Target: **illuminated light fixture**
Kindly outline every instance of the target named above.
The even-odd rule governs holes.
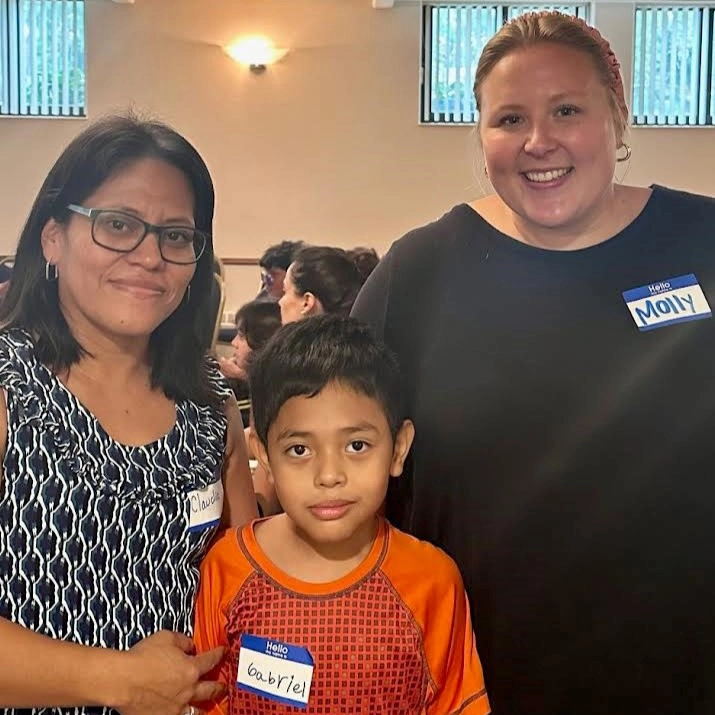
[[[287,54],[288,50],[275,47],[271,41],[263,37],[255,36],[239,40],[225,47],[224,51],[233,59],[241,64],[248,66],[253,73],[260,73],[265,71],[266,67],[280,60]]]

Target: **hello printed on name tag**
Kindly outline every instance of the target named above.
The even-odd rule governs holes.
[[[712,314],[707,300],[694,274],[687,274],[623,292],[624,299],[637,327],[642,332],[682,322],[711,318]]]
[[[224,491],[221,479],[200,490],[194,490],[188,493],[189,519],[189,525],[188,529],[190,532],[203,530],[218,524],[222,515],[223,507]]]
[[[305,648],[244,633],[241,638],[236,684],[238,688],[293,707],[306,708],[308,703],[314,667],[314,662],[310,652]]]

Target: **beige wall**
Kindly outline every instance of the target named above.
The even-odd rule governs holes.
[[[381,251],[406,230],[438,216],[455,203],[482,193],[473,166],[474,139],[469,128],[418,126],[417,115],[420,9],[416,3],[401,3],[391,10],[373,11],[370,0],[138,0],[131,6],[100,0],[87,0],[88,96],[90,118],[131,106],[172,122],[197,145],[210,166],[217,187],[216,246],[220,256],[257,257],[268,244],[290,237],[345,246],[368,243]],[[0,151],[5,164],[5,189],[0,196],[0,252],[11,252],[20,227],[36,191],[55,157],[70,138],[85,126],[85,121],[4,119],[0,121]],[[715,129],[641,129],[632,131],[633,156],[626,181],[638,184],[660,183],[715,195]],[[219,48],[235,36],[262,32],[293,51],[280,63],[259,77],[234,64]],[[630,76],[631,5],[605,2],[596,6],[595,20],[623,60],[625,75]],[[234,308],[256,292],[257,269],[229,268],[228,308]]]

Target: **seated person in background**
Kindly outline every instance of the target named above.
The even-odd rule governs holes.
[[[363,247],[356,247],[347,251],[348,255],[352,258],[356,265],[360,274],[362,282],[364,283],[379,263],[380,258],[375,249]]]
[[[355,262],[348,252],[336,247],[309,246],[298,251],[286,274],[283,287],[283,295],[279,300],[283,324],[325,313],[348,315],[364,281]]]
[[[5,264],[0,264],[0,301],[5,296],[9,288],[10,282],[12,275],[12,268]]]
[[[251,401],[247,373],[252,354],[263,347],[274,333],[281,327],[280,309],[277,303],[264,300],[255,300],[245,304],[237,311],[236,318],[237,333],[231,344],[234,348],[234,355],[230,358],[220,358],[219,363],[222,372],[227,377],[237,399],[247,440],[251,430],[250,426]],[[267,481],[264,471],[254,463],[254,455],[248,450],[254,477],[253,482],[258,504],[259,514],[264,515],[278,513],[280,508],[273,489]]]
[[[394,529],[380,515],[390,478],[399,478],[415,432],[411,421],[404,419],[398,367],[394,356],[355,319],[325,315],[283,327],[254,359],[250,372],[251,390],[255,400],[253,448],[275,485],[285,513],[230,531],[214,543],[202,566],[194,637],[199,652],[225,645],[225,657],[216,674],[228,687],[228,693],[210,712],[246,715],[293,712],[296,705],[310,715],[373,713],[485,715],[490,710],[474,640],[467,599],[457,567],[443,551]]]
[[[234,355],[229,358],[221,358],[219,362],[222,372],[227,378],[247,382],[247,369],[253,351],[260,349],[281,326],[280,307],[275,303],[266,301],[254,300],[245,304],[237,311],[235,319],[236,335],[230,344],[234,347]]]
[[[298,250],[304,246],[303,241],[284,241],[279,244],[269,247],[259,259],[259,265],[261,269],[261,288],[256,298],[260,300],[268,299],[277,301],[283,294],[283,282],[288,268]]]

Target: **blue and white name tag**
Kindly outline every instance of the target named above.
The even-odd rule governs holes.
[[[646,331],[682,322],[705,319],[712,316],[711,309],[703,292],[694,274],[687,274],[623,292],[623,297],[636,324],[640,331]]]
[[[290,706],[306,708],[309,698],[314,666],[313,658],[306,648],[247,634],[242,634],[236,683],[238,688]]]
[[[194,490],[188,493],[189,509],[189,531],[199,531],[218,524],[222,515],[224,492],[222,481],[219,479],[202,490]]]

